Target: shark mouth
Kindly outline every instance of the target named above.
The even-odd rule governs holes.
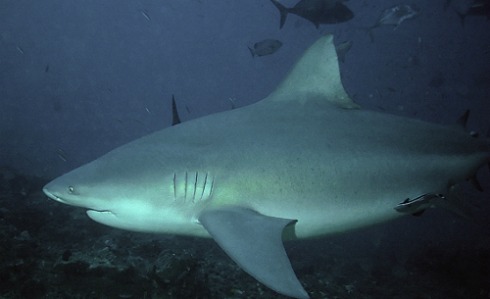
[[[107,214],[115,215],[112,211],[108,210],[101,210],[91,209],[87,209],[87,211],[85,211],[89,214],[90,213]]]
[[[49,197],[49,198],[62,203],[67,204],[68,204],[67,202],[62,199],[62,198],[52,193],[48,190],[45,188],[43,188],[43,193],[44,191],[45,195]]]
[[[61,203],[74,206],[81,206],[68,201],[67,201],[61,197],[60,197],[46,189],[45,187],[43,190],[43,191],[49,198]],[[98,209],[85,207],[87,208],[87,212],[90,211],[93,213],[106,213],[115,214],[111,211],[106,209]]]

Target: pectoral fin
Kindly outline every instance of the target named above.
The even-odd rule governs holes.
[[[310,298],[295,275],[282,243],[282,231],[289,224],[296,222],[296,220],[285,219],[266,216],[250,209],[239,207],[226,207],[224,208],[203,211],[199,218],[200,222],[219,245],[242,269],[262,283],[281,294],[296,298]]]

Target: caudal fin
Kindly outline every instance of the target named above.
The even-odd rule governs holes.
[[[288,13],[288,9],[280,3],[279,2],[278,0],[271,0],[271,1],[278,9],[280,13],[280,29],[282,28],[286,20],[287,15]]]
[[[256,56],[255,50],[250,47],[248,47],[249,50],[253,58]]]

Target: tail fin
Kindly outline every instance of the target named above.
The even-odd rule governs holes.
[[[280,13],[280,29],[282,28],[286,20],[286,19],[288,12],[288,8],[287,8],[280,3],[279,2],[278,0],[271,0],[271,1],[278,9]]]
[[[254,58],[256,54],[254,49],[253,49],[250,47],[248,47],[249,50],[253,58]]]

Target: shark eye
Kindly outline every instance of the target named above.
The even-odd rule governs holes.
[[[68,188],[68,192],[70,193],[74,193],[75,191],[74,187],[73,186],[69,186]]]

